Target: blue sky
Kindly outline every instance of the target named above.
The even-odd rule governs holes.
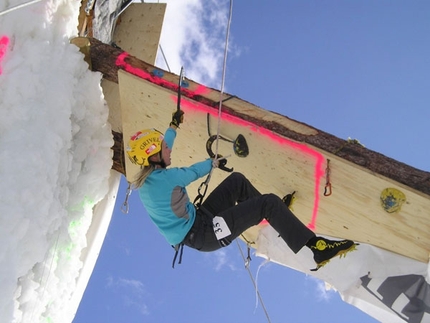
[[[420,169],[429,171],[428,130],[430,92],[428,88],[430,81],[430,1],[369,1],[236,1],[234,5],[226,79],[226,91],[254,104],[305,123],[341,138],[356,138],[368,148]],[[119,210],[125,195],[126,185],[123,180],[118,193],[117,205],[99,258],[73,323],[94,322],[265,322],[266,318],[260,303],[256,306],[256,294],[236,244],[214,253],[200,253],[188,248],[184,250],[183,263],[172,270],[173,251],[151,222],[140,203],[136,191],[131,196],[130,214],[126,215]],[[335,292],[321,290],[322,283],[308,276],[278,265],[269,263],[260,268],[258,285],[272,322],[376,322],[371,317],[341,300]],[[251,265],[254,276],[263,260],[254,256]],[[228,10],[228,2],[223,1],[224,9]],[[183,60],[192,62],[192,58],[188,57]]]

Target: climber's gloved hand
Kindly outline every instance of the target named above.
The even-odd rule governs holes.
[[[183,111],[180,109],[172,113],[172,120],[170,124],[170,126],[176,126],[178,128],[181,123],[183,123],[184,119],[184,111]]]
[[[214,168],[218,168],[217,167],[223,170],[228,170],[227,166],[226,168],[227,161],[227,157],[223,157],[223,156],[219,154],[213,158],[213,163],[212,163]]]
[[[227,163],[227,158],[225,158],[221,155],[218,155],[217,158],[218,163],[218,167],[221,169],[224,169]]]
[[[213,157],[212,160],[212,164],[213,168],[218,168],[220,165],[220,158],[224,158],[223,157],[222,155],[217,155]]]

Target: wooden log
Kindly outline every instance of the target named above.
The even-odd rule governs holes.
[[[123,141],[123,134],[115,131],[112,131],[114,141],[114,145],[112,146],[113,154],[113,162],[112,169],[116,170],[124,175],[126,175],[125,164],[125,156],[123,146],[124,148]]]

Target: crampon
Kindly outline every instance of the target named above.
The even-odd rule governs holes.
[[[334,241],[323,238],[320,238],[313,247],[311,245],[311,249],[314,253],[314,260],[318,266],[310,271],[316,271],[327,264],[328,264],[331,259],[338,256],[341,258],[346,256],[346,254],[352,251],[356,250],[356,246],[360,244],[354,242],[350,240]]]

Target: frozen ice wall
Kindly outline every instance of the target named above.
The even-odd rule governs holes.
[[[79,257],[87,242],[85,236],[92,219],[92,207],[105,196],[107,190],[111,164],[111,153],[112,139],[110,127],[107,121],[108,112],[100,86],[100,75],[89,71],[77,47],[69,43],[70,38],[77,35],[79,1],[48,0],[40,2],[0,15],[0,246],[0,316],[3,322],[64,322],[72,320],[63,316],[73,293],[82,263]],[[0,13],[19,4],[15,1],[0,1]]]

